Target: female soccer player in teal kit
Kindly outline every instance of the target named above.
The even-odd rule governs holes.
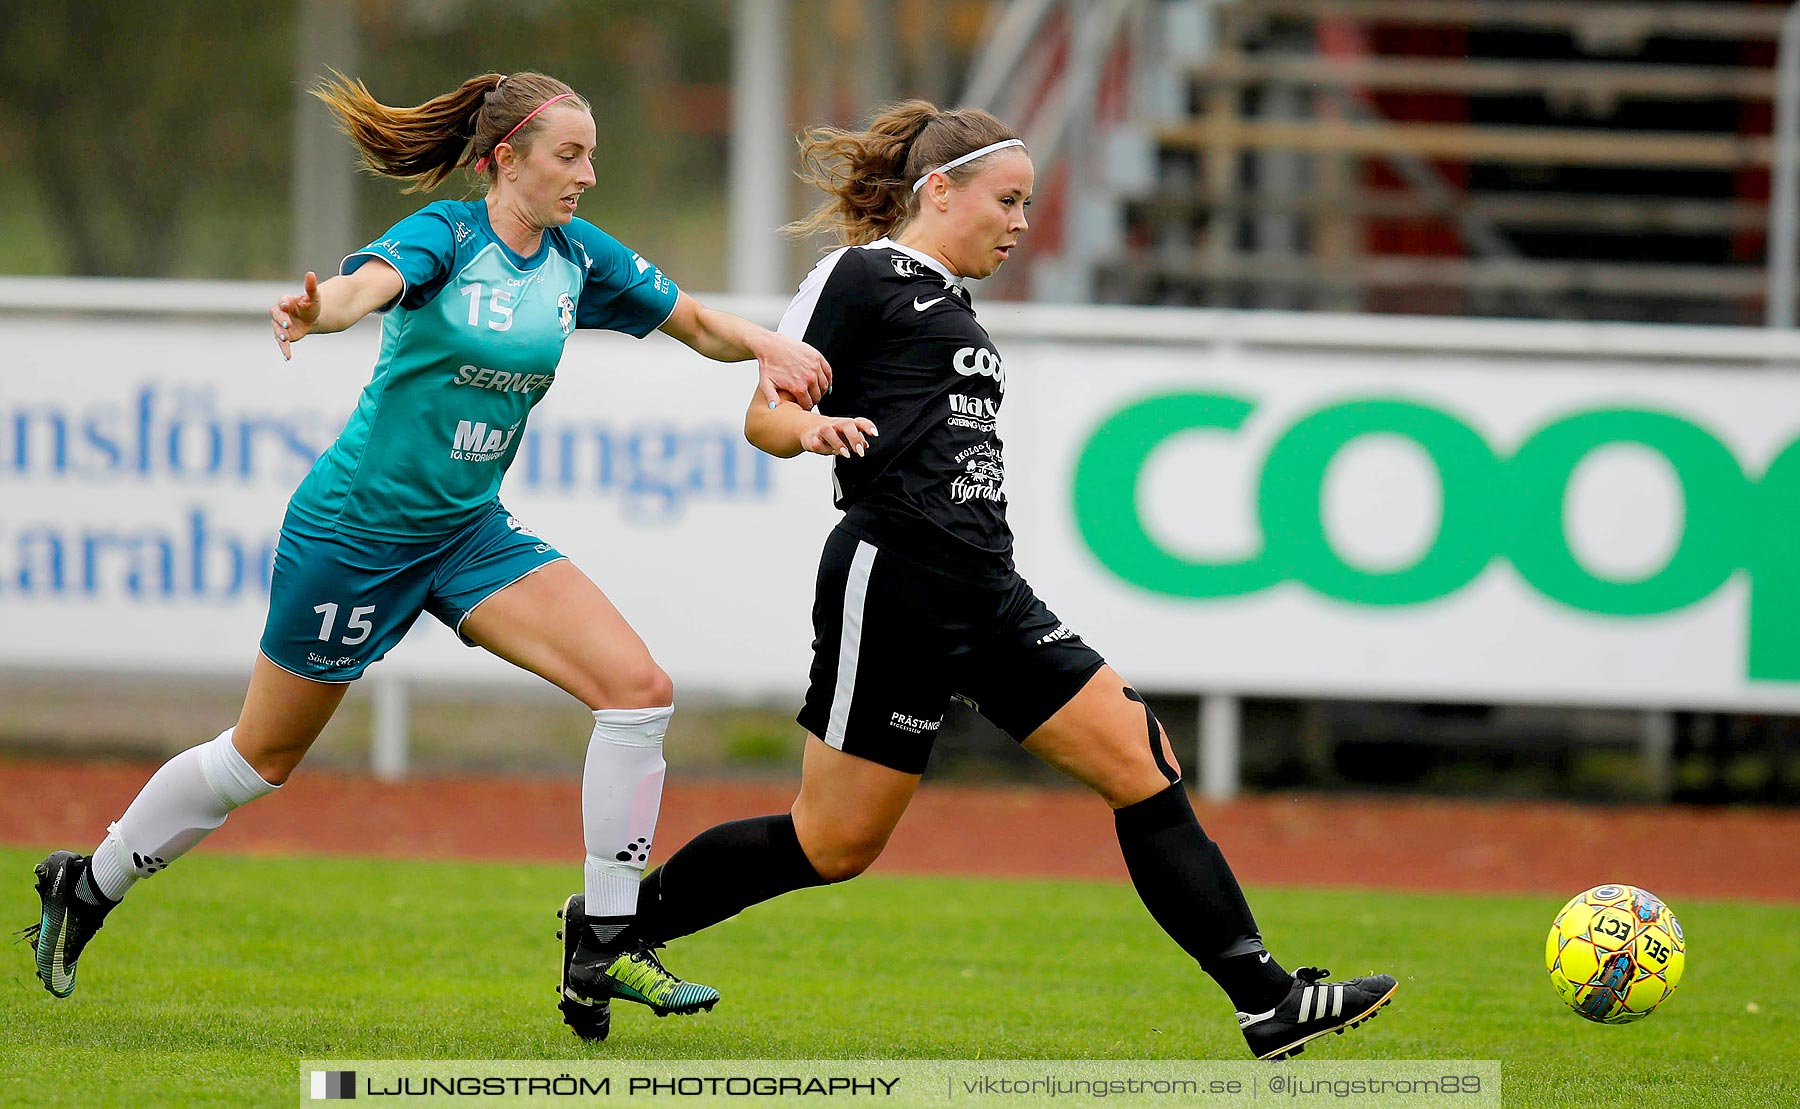
[[[154,775],[90,857],[59,850],[36,867],[43,914],[36,931],[38,975],[53,995],[68,996],[85,943],[128,890],[196,846],[231,810],[280,788],[320,733],[351,683],[428,611],[470,642],[545,678],[586,703],[596,719],[582,776],[586,879],[565,947],[561,1006],[567,1023],[586,1039],[604,1038],[612,996],[638,1001],[662,1013],[710,1009],[719,994],[668,974],[648,949],[614,943],[632,916],[660,802],[672,685],[635,632],[595,584],[505,509],[497,495],[530,411],[553,382],[565,341],[578,326],[644,336],[659,329],[716,361],[758,360],[765,396],[821,397],[830,369],[813,349],[696,302],[652,264],[575,214],[580,196],[595,183],[596,124],[588,104],[567,85],[541,73],[483,74],[416,108],[377,104],[362,84],[340,77],[316,90],[373,171],[429,190],[469,163],[488,186],[482,199],[431,203],[346,259],[338,276],[279,299],[269,316],[283,356],[305,336],[342,331],[372,312],[384,313],[380,358],[346,426],[292,496],[278,542],[266,628],[243,709],[234,727],[170,760]]]

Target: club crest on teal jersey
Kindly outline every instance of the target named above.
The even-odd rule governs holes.
[[[575,303],[571,295],[565,292],[558,297],[559,319],[562,330],[565,336],[573,331],[575,320]]]

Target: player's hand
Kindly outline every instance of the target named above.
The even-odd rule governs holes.
[[[310,271],[305,274],[303,292],[298,295],[283,295],[270,311],[273,330],[284,359],[291,360],[291,343],[303,338],[319,320],[322,306],[316,273]]]
[[[870,419],[858,417],[821,418],[800,432],[800,441],[803,449],[811,453],[848,458],[853,453],[859,457],[864,456],[870,438],[879,435],[876,426]]]
[[[761,393],[771,408],[776,407],[784,392],[803,408],[811,410],[831,386],[832,372],[828,363],[821,354],[810,346],[777,333],[771,333],[757,353]]]

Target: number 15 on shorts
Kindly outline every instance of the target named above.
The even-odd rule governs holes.
[[[367,640],[372,631],[372,626],[366,618],[375,612],[376,605],[352,607],[345,623],[345,635],[338,641],[344,646],[355,646]],[[323,616],[317,639],[322,642],[331,641],[340,607],[337,603],[327,602],[314,607],[312,611]]]

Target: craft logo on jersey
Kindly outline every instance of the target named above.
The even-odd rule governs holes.
[[[559,321],[565,337],[573,330],[575,321],[575,302],[568,292],[561,293],[558,299]]]
[[[516,424],[504,429],[490,428],[486,423],[463,420],[458,422],[450,454],[453,460],[473,462],[488,462],[502,457],[513,440],[520,425]]]
[[[895,273],[902,278],[916,278],[925,276],[925,271],[921,263],[909,257],[903,256],[897,256],[892,259],[892,263]]]
[[[953,359],[953,365],[957,373],[966,376],[984,376],[994,379],[1000,392],[1004,394],[1006,385],[1005,374],[1000,357],[990,349],[977,347],[966,347],[957,351]]]
[[[667,293],[669,281],[662,272],[646,259],[634,251],[632,256],[636,271],[640,275],[649,270],[654,270],[653,283],[657,293]]]

